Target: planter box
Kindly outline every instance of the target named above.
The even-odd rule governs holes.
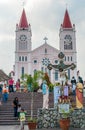
[[[59,123],[60,123],[60,126],[62,130],[69,130],[70,124],[70,119],[61,119]]]
[[[28,126],[29,130],[35,130],[37,126],[37,123],[35,122],[28,122]]]

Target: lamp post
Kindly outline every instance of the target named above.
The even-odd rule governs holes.
[[[74,63],[72,63],[68,65],[64,63],[64,59],[65,55],[64,56],[63,52],[61,52],[58,54],[59,62],[57,65],[49,64],[48,64],[47,68],[50,70],[54,69],[58,71],[60,73],[61,83],[61,87],[62,85],[61,90],[63,90],[63,86],[66,81],[66,70],[70,69],[73,70],[74,70],[76,66]],[[62,95],[62,92],[61,93]]]

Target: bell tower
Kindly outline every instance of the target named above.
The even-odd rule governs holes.
[[[25,11],[25,9],[23,9],[19,24],[16,24],[16,29],[15,33],[16,33],[15,50],[15,81],[19,78],[24,74],[26,73],[30,73],[29,70],[30,72],[30,67],[29,69],[30,65],[29,66],[30,62],[30,55],[32,43],[31,42],[31,35],[32,37],[31,29],[31,25],[28,23]]]
[[[63,21],[62,25],[61,23],[60,31],[59,35],[60,39],[59,43],[60,47],[60,51],[62,51],[65,55],[65,62],[68,64],[73,63],[77,65],[76,49],[76,33],[75,35],[76,32],[74,23],[73,25],[72,25],[69,15],[68,10],[66,9]],[[76,71],[75,70],[72,72],[71,73],[74,73],[72,74],[71,75],[77,76],[76,75]],[[69,79],[72,78],[70,77],[70,72],[69,73]]]

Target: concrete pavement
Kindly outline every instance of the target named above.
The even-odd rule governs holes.
[[[0,130],[20,130],[20,126],[18,125],[12,125],[6,126],[7,125],[4,126],[0,126]],[[24,130],[28,130],[28,126],[25,126]]]
[[[4,126],[0,126],[0,130],[20,130],[20,126],[18,125],[12,125],[6,126],[7,125]],[[42,129],[35,129],[38,130],[48,130],[46,129],[53,130],[62,130],[59,128],[46,128],[48,129],[44,128]],[[85,128],[71,128],[68,130],[85,130]],[[26,124],[24,130],[29,130],[27,125]]]

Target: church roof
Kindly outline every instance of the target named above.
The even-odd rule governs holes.
[[[21,17],[19,24],[19,27],[22,28],[27,28],[28,26],[28,24],[26,16],[25,10],[23,9]]]
[[[0,69],[0,81],[4,81],[10,79],[10,78],[4,71]]]
[[[48,47],[56,51],[60,51],[47,43],[45,43],[40,46],[32,50],[32,52],[33,52],[37,51],[37,53],[39,49],[42,48]]]
[[[65,28],[72,28],[72,26],[68,12],[68,10],[66,9],[63,22],[62,27]]]

